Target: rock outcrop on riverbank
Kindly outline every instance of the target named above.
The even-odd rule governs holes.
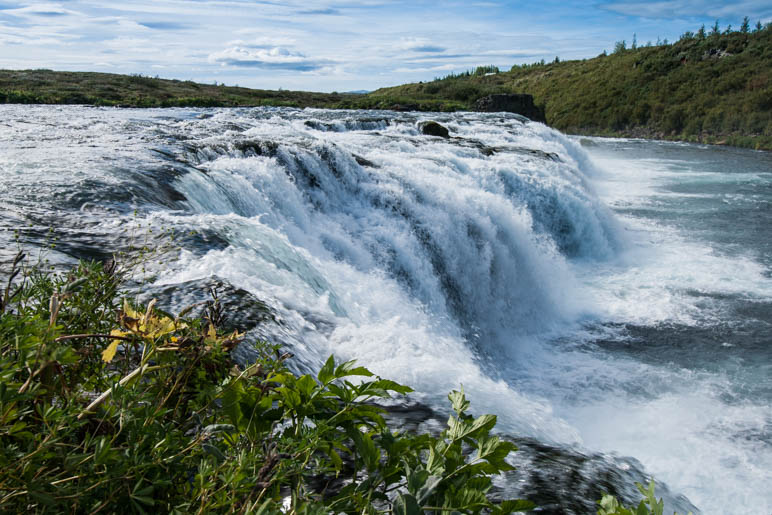
[[[528,94],[507,93],[495,94],[488,95],[477,100],[474,105],[475,111],[488,112],[507,112],[519,114],[535,121],[546,123],[546,121],[543,110],[534,104],[533,96]]]

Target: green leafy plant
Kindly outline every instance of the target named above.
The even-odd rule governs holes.
[[[449,417],[448,426],[438,438],[425,438],[425,444],[429,454],[425,461],[417,460],[412,463],[408,460],[403,460],[407,492],[399,493],[394,512],[407,514],[428,511],[476,513],[486,510],[498,514],[529,510],[535,507],[532,502],[521,500],[508,500],[498,504],[492,503],[486,495],[492,486],[491,476],[514,468],[504,460],[510,453],[516,450],[516,445],[490,434],[496,422],[495,415],[485,415],[475,418],[466,413],[470,405],[462,391],[453,391],[449,396],[454,414]]]
[[[663,515],[664,509],[664,503],[662,499],[657,499],[655,493],[655,484],[653,479],[646,488],[641,483],[636,483],[636,486],[643,497],[636,508],[628,508],[622,505],[616,497],[608,494],[604,495],[598,503],[601,507],[597,510],[598,515]]]

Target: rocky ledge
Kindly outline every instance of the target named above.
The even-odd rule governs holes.
[[[509,112],[519,114],[528,118],[533,121],[546,123],[546,121],[543,110],[536,106],[531,95],[525,94],[493,94],[478,99],[475,104],[474,109],[481,112]]]

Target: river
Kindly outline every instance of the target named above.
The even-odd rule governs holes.
[[[151,292],[190,291],[166,300],[171,310],[205,292],[192,288],[212,278],[256,296],[275,318],[250,332],[292,349],[297,369],[316,369],[330,353],[359,360],[377,373],[415,387],[417,402],[442,412],[447,392],[463,384],[475,412],[497,413],[501,432],[520,437],[574,457],[585,457],[597,466],[574,471],[590,486],[611,474],[620,492],[630,495],[632,482],[652,476],[660,483],[668,508],[714,514],[767,514],[772,507],[772,154],[750,150],[636,140],[571,137],[513,115],[470,113],[443,114],[279,109],[189,109],[139,110],[52,106],[0,106],[0,239],[3,263],[15,252],[17,236],[28,247],[45,248],[54,264],[81,258],[104,259],[138,241],[162,242],[164,231],[174,230],[178,247],[169,262],[151,264]],[[421,135],[417,123],[432,119],[450,128],[450,139]],[[513,491],[527,493],[551,488],[522,481]],[[552,512],[582,511],[553,501]]]

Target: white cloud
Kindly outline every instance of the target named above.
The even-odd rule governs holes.
[[[292,51],[283,47],[266,48],[242,46],[232,46],[222,51],[213,53],[209,57],[209,62],[238,67],[248,67],[281,69],[301,71],[311,71],[321,69],[327,62],[320,60],[316,61],[308,58],[301,53]]]
[[[394,72],[401,73],[433,72],[450,72],[456,70],[458,67],[454,64],[448,63],[440,65],[427,67],[400,67],[395,69]]]
[[[241,39],[228,42],[227,46],[234,46],[252,48],[262,48],[269,49],[277,47],[286,47],[295,45],[297,41],[295,38],[280,36],[262,36],[254,38],[247,41]]]
[[[52,18],[63,16],[79,15],[78,12],[66,9],[59,4],[51,3],[33,3],[23,7],[12,9],[6,9],[5,12],[13,15],[20,16]]]
[[[770,16],[772,12],[772,4],[767,0],[746,0],[738,2],[733,2],[709,0],[666,0],[649,2],[641,1],[613,1],[602,5],[602,8],[621,14],[632,16],[637,16],[657,19],[675,17],[691,18],[698,17],[709,17],[718,18],[725,17],[740,18],[747,15],[752,18]]]
[[[395,46],[396,49],[404,51],[435,53],[444,52],[446,48],[435,43],[427,38],[421,37],[403,37]]]

